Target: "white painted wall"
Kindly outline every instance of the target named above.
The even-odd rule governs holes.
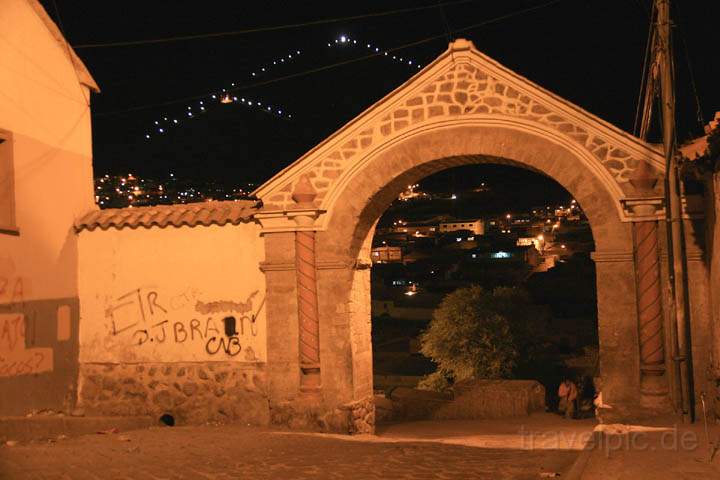
[[[93,208],[92,158],[89,89],[81,84],[66,48],[60,45],[30,0],[1,0],[0,5],[0,130],[10,133],[14,172],[10,181],[14,181],[16,225],[1,225],[3,229],[14,228],[20,231],[18,236],[0,232],[0,288],[0,304],[41,299],[77,297],[76,266],[76,245],[72,227],[74,219]]]
[[[80,362],[165,362],[210,361],[262,362],[266,360],[265,278],[258,265],[265,257],[259,225],[251,223],[241,225],[121,229],[82,231],[79,236],[80,263],[79,274],[80,298]],[[237,340],[229,340],[224,331],[223,317],[236,317]]]
[[[13,213],[3,217],[0,234],[0,333],[0,414],[17,415],[34,408],[67,409],[77,367],[77,241],[73,229],[74,220],[94,207],[93,196],[90,97],[89,85],[95,84],[80,63],[74,65],[69,48],[63,41],[57,29],[36,0],[0,0],[0,135],[6,140],[3,144],[4,165],[0,166],[0,182],[11,191],[3,199],[5,208],[11,200]]]

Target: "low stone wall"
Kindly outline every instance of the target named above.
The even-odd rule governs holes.
[[[349,425],[349,433],[354,434],[360,434],[364,433],[369,434],[373,434],[375,430],[375,406],[373,397],[369,397],[346,406],[350,413],[350,418],[352,419]]]
[[[294,430],[302,430],[328,432],[346,434],[374,434],[375,422],[375,404],[372,397],[329,408],[324,407],[320,398],[309,395],[305,397],[301,396],[294,400],[270,404],[271,420],[272,425],[282,426]]]
[[[433,413],[433,418],[440,419],[477,419],[525,416],[537,411],[545,411],[545,389],[539,382],[531,380],[470,380],[456,384],[453,388],[454,398],[451,402],[441,405]]]
[[[445,419],[483,419],[525,416],[535,412],[545,410],[545,389],[539,382],[528,380],[471,380],[456,384],[451,391],[442,393],[401,387],[393,389],[387,397],[380,395],[374,396],[375,410],[375,417],[379,423],[412,420]]]
[[[134,416],[147,415],[157,418],[164,414],[171,414],[178,424],[199,424],[209,422],[219,422],[226,423],[239,422],[257,425],[267,425],[270,420],[269,405],[266,390],[266,375],[261,365],[239,364],[235,362],[205,362],[201,363],[149,363],[135,364],[85,363],[80,365],[79,394],[79,406],[85,409],[87,415]]]

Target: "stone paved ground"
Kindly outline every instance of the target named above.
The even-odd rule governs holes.
[[[577,456],[577,451],[490,449],[433,443],[362,441],[307,434],[291,434],[262,429],[233,426],[215,427],[194,427],[154,428],[110,435],[89,435],[61,440],[54,443],[34,443],[0,447],[0,479],[103,479],[294,479],[537,479],[542,472],[566,472]]]

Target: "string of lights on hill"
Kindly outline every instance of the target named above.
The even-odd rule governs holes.
[[[236,105],[262,112],[283,120],[290,120],[294,116],[285,108],[251,96],[238,96],[235,92],[241,82],[231,82],[228,87],[220,89],[203,100],[198,100],[187,106],[183,113],[163,114],[154,121],[151,129],[145,133],[145,139],[150,140],[156,135],[162,135],[168,133],[170,129],[182,127],[184,121],[191,121],[199,115],[207,113],[208,109]],[[420,69],[422,65],[412,59],[390,54],[375,44],[363,42],[344,34],[326,44],[331,48],[360,48],[364,45],[368,51],[378,53],[383,52],[382,58],[386,58],[391,61],[404,64],[415,69]],[[294,50],[288,54],[278,57],[267,63],[256,68],[250,75],[251,81],[273,71],[274,67],[284,64],[289,64],[303,53],[301,50]]]

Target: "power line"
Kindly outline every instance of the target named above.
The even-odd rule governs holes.
[[[387,16],[426,10],[437,8],[438,4],[418,7],[412,7],[408,8],[343,17],[327,19],[291,24],[261,27],[238,30],[191,35],[178,36],[140,40],[84,44],[76,45],[72,48],[79,49],[102,48],[135,46],[156,44],[214,38],[264,32],[284,30],[319,25]],[[473,2],[474,0],[458,0],[441,4],[441,6],[451,6]]]
[[[253,88],[321,72],[384,55],[389,53],[419,45],[447,37],[446,33],[442,33],[398,46],[368,55],[307,70],[265,81],[227,89],[228,94]],[[180,103],[197,100],[209,97],[212,93],[179,98],[157,103],[136,106],[125,109],[106,112],[93,113],[94,117],[105,117]],[[453,33],[459,33],[495,23],[539,10],[559,3],[564,0],[552,0],[545,3],[513,12],[462,28],[455,29]],[[437,4],[432,7],[437,8]]]
[[[637,101],[635,117],[633,127],[633,134],[637,136],[644,96],[647,94],[647,82],[652,80],[648,79],[648,75],[651,63],[649,54],[654,53],[654,45],[652,45],[655,38],[653,34],[654,30],[654,18],[655,12],[653,3],[652,11],[648,13],[649,20],[648,35],[647,39],[640,84]]]
[[[702,132],[705,125],[702,108],[697,88],[691,59],[688,45],[686,39],[686,35],[681,23],[680,21],[676,25],[678,29],[683,46],[689,77],[689,81],[694,97],[695,102],[697,119],[700,127],[700,131]],[[679,17],[679,10],[676,2],[675,1],[674,6],[676,12],[676,16]]]

